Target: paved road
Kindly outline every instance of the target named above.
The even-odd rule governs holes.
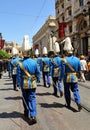
[[[81,98],[82,106],[87,110],[90,112],[90,95],[89,97],[90,93],[90,81],[85,81],[87,82],[79,82],[79,87]]]
[[[66,109],[64,105],[65,103],[64,96],[63,98],[59,98],[55,97],[52,95],[53,91],[52,87],[48,88],[43,87],[42,84],[42,80],[41,82],[37,89],[37,115],[38,123],[32,126],[29,125],[23,118],[23,110],[21,93],[20,89],[18,92],[17,92],[12,89],[12,80],[8,78],[7,74],[8,73],[4,74],[2,79],[0,79],[0,130],[89,130],[90,128],[90,113],[83,109],[81,112],[77,112],[77,108],[76,104],[72,101],[71,107],[72,106],[71,110]],[[84,93],[80,87],[80,92],[82,92],[81,97],[82,95],[82,101],[87,102],[87,100],[83,100],[84,94]],[[84,85],[87,84],[89,83],[84,83]],[[89,97],[89,95],[86,96]],[[89,102],[88,103],[89,105]]]

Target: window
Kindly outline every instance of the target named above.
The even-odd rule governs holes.
[[[63,23],[65,21],[65,17],[63,15],[62,19]]]
[[[70,17],[72,13],[70,9],[68,12],[68,15],[70,15]]]
[[[71,34],[72,30],[72,25],[70,25],[69,27],[69,31]]]
[[[59,8],[57,11],[57,14],[59,14]]]
[[[87,26],[87,22],[86,21],[82,21],[80,25],[80,30],[82,30],[86,28]]]
[[[62,4],[62,8],[64,8],[64,4]]]
[[[79,4],[80,6],[84,6],[84,0],[79,0]]]

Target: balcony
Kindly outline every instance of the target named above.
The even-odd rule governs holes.
[[[61,1],[57,0],[55,4],[55,8],[59,7],[60,2]]]
[[[64,12],[65,14],[65,9],[60,9],[60,12],[56,14],[56,18],[57,18],[63,14]]]
[[[80,7],[78,7],[78,8],[74,10],[73,16],[76,17],[77,17],[83,13],[83,9],[87,8],[84,6]]]
[[[72,21],[73,20],[73,16],[67,16],[69,17],[65,18],[65,21],[68,22]]]
[[[67,1],[65,5],[65,7],[66,9],[72,6],[72,2],[71,1]]]

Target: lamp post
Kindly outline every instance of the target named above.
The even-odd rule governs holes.
[[[51,35],[50,33],[52,40],[52,51],[53,49],[53,43],[54,31],[51,31]]]
[[[40,49],[41,53],[41,57],[42,55],[42,41],[40,39],[40,45],[41,51]]]

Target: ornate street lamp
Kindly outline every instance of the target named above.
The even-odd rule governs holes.
[[[42,57],[42,41],[40,39],[40,46],[41,50],[40,51]]]
[[[51,31],[51,35],[50,33],[52,40],[52,51],[53,49],[53,43],[54,31]]]

